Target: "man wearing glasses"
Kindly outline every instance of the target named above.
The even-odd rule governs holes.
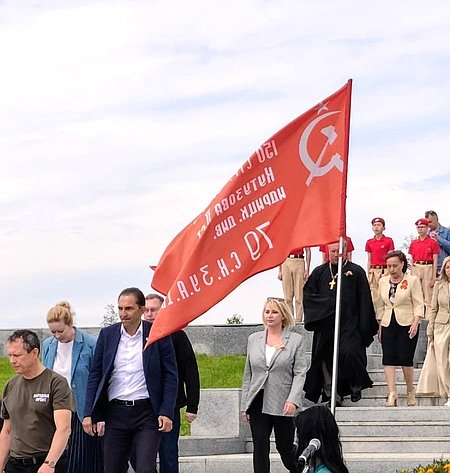
[[[450,229],[444,227],[439,223],[438,216],[436,212],[432,210],[425,212],[425,216],[428,220],[429,234],[430,237],[437,242],[440,248],[440,254],[438,255],[437,268],[437,272],[439,273],[442,266],[442,262],[446,256],[450,256]]]
[[[178,443],[180,428],[180,409],[186,406],[186,411],[185,415],[186,421],[190,423],[196,419],[200,396],[200,385],[198,367],[194,351],[188,337],[183,330],[179,330],[171,335],[175,353],[178,371],[178,392],[172,430],[162,436],[159,451],[159,455],[160,473],[179,473],[178,456]],[[146,295],[144,318],[148,323],[153,323],[164,301],[163,297],[154,293]],[[134,459],[132,455],[131,462],[133,467]]]

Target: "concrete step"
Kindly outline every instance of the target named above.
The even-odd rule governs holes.
[[[368,352],[367,355],[367,368],[369,371],[375,369],[375,370],[379,370],[383,368],[382,361],[382,354],[380,353],[372,353]],[[307,352],[305,355],[307,366],[309,369],[311,357],[311,353]]]
[[[345,422],[357,422],[362,420],[366,422],[370,421],[392,423],[407,421],[428,421],[432,422],[437,421],[447,421],[450,425],[450,408],[432,407],[423,408],[417,407],[379,408],[380,407],[364,408],[356,407],[352,408],[344,407],[340,407],[336,409],[335,418],[339,425]]]
[[[450,409],[439,407],[401,407],[389,409],[385,408],[344,408],[336,408],[336,419],[339,426],[344,453],[364,453],[369,455],[380,452],[388,454],[399,452],[420,453],[424,454],[432,452],[436,453],[435,458],[441,458],[450,448]]]
[[[342,438],[349,436],[354,437],[367,437],[404,436],[418,437],[422,436],[422,438],[443,436],[448,437],[450,445],[450,424],[445,420],[443,421],[410,421],[390,423],[384,421],[378,422],[371,421],[345,422],[339,424],[340,433]]]
[[[363,398],[356,403],[351,402],[350,398],[344,398],[342,405],[344,407],[384,407],[387,394],[387,389],[384,394],[380,394],[376,396],[372,394],[367,394],[371,391],[366,389],[363,393]],[[434,397],[416,397],[416,406],[423,407],[443,406],[446,400],[444,400]],[[402,406],[406,407],[406,395],[399,395],[398,402],[398,407]],[[414,409],[413,407],[409,407],[410,409]]]
[[[351,402],[350,395],[344,398],[341,404],[344,407],[384,407],[386,398],[388,394],[388,389],[386,383],[379,382],[375,383],[373,388],[369,388],[362,391],[362,399],[356,403]],[[443,399],[434,396],[416,396],[416,406],[428,407],[431,406],[443,406],[447,399]],[[397,386],[398,396],[398,406],[406,406],[406,387],[405,383],[398,382]],[[313,405],[311,402],[303,398],[303,406],[306,407]]]
[[[342,406],[347,407],[363,407],[370,406],[379,407],[384,406],[385,400],[389,392],[386,381],[375,381],[372,388],[369,388],[362,391],[362,399],[356,403],[352,403],[349,396],[345,397],[342,403]],[[442,406],[446,401],[446,399],[434,396],[420,395],[416,395],[416,406]],[[396,385],[398,396],[398,406],[406,406],[406,392],[407,394],[406,383],[402,380],[398,380]],[[417,386],[417,382],[415,382],[415,387]],[[309,403],[305,403],[305,405],[309,405]]]
[[[440,458],[444,452],[449,450],[450,437],[421,437],[395,436],[393,437],[342,437],[341,439],[344,455],[351,453],[362,453],[369,454],[383,452],[387,454],[392,454],[400,452],[420,453],[439,452],[435,458]]]
[[[434,459],[442,457],[445,459],[450,458],[450,446],[445,452],[433,451],[422,453],[400,453],[396,452],[392,453],[349,453],[344,455],[345,460],[350,473],[395,473],[397,469],[406,468],[413,468],[421,464],[431,463]],[[180,458],[180,473],[248,473],[252,471],[252,454],[240,454],[238,455],[218,455],[199,457],[188,457]],[[282,464],[278,454],[274,453],[270,455],[271,461],[271,473],[286,473],[286,470]]]
[[[373,369],[369,369],[369,374],[372,381],[377,382],[385,382],[385,376],[384,369],[380,368],[375,368]],[[402,371],[399,367],[395,372],[396,376],[396,382],[403,382],[404,380]],[[415,367],[414,372],[414,383],[417,383],[420,377],[421,369]]]
[[[387,384],[384,380],[382,381],[375,381],[372,388],[365,389],[362,393],[363,397],[387,397],[389,390]],[[397,394],[402,397],[406,394],[407,390],[406,388],[406,384],[403,380],[399,380],[396,384]],[[426,398],[431,396],[422,396]]]
[[[198,456],[216,454],[220,455],[231,454],[238,454],[246,451],[246,442],[243,438],[235,437],[225,437],[221,438],[215,437],[214,438],[207,436],[203,437],[199,436],[181,436],[179,439],[179,455],[184,457],[187,456]]]
[[[382,452],[389,453],[403,452],[418,453],[424,453],[435,452],[440,454],[434,458],[440,458],[444,452],[450,450],[450,438],[445,436],[427,437],[420,436],[418,437],[410,437],[405,434],[401,436],[381,436],[377,437],[349,436],[341,436],[341,441],[344,454],[351,453],[365,453],[369,454]],[[253,445],[251,437],[246,439],[245,453],[253,453]],[[277,453],[274,438],[271,438],[270,447],[271,453]]]
[[[439,452],[443,453],[450,449],[450,409],[439,407],[401,407],[390,409],[382,407],[360,408],[343,408],[336,408],[336,417],[339,427],[344,451],[349,453],[408,452],[414,453],[427,452]],[[251,434],[246,437],[246,452],[252,452],[253,448]],[[271,442],[271,452],[276,452],[273,436]]]

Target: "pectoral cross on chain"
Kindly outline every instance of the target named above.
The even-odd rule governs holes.
[[[335,281],[336,276],[334,276],[332,280],[329,282],[330,290],[333,290],[335,285],[336,285],[336,279]]]

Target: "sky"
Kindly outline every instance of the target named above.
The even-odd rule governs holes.
[[[370,220],[377,215],[386,219],[386,235],[393,237],[397,248],[415,229],[414,223],[426,210],[435,209],[443,225],[450,226],[450,90],[450,2],[441,1],[392,2],[268,0],[214,2],[181,0],[143,1],[0,0],[0,251],[2,266],[0,328],[44,327],[47,310],[60,300],[68,300],[75,310],[77,326],[99,326],[107,304],[116,304],[121,289],[134,285],[150,293],[151,264],[156,264],[173,237],[202,211],[252,152],[276,131],[353,79],[347,210],[347,229],[356,249],[352,260],[365,266],[364,242],[372,236]],[[235,313],[241,315],[246,323],[259,323],[265,297],[283,294],[275,268],[250,279],[194,323],[220,324]],[[319,263],[318,249],[313,249],[313,266]]]

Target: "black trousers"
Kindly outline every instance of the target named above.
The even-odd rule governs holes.
[[[108,408],[104,441],[104,473],[128,473],[128,462],[132,449],[135,453],[135,473],[154,473],[156,466],[156,458],[162,434],[158,429],[158,420],[150,403],[144,405],[130,406],[119,405],[110,402]]]
[[[10,456],[5,466],[5,473],[37,473],[40,467],[41,467],[47,456],[46,454],[35,458],[36,463],[31,463],[34,459],[15,459]],[[67,454],[68,453],[64,452],[58,461],[55,468],[55,473],[66,473],[67,469]]]
[[[247,412],[250,419],[250,424],[253,440],[253,463],[254,473],[270,473],[270,437],[272,430],[274,431],[276,448],[286,469],[292,473],[297,472],[294,453],[294,435],[295,429],[292,417],[276,416],[262,413],[263,394],[263,390],[258,393]]]
[[[159,449],[159,473],[179,473],[179,451],[178,444],[181,422],[179,409],[175,407],[172,430],[162,434]],[[130,459],[130,464],[136,472],[136,456],[133,449]],[[158,473],[157,468],[154,473]]]

